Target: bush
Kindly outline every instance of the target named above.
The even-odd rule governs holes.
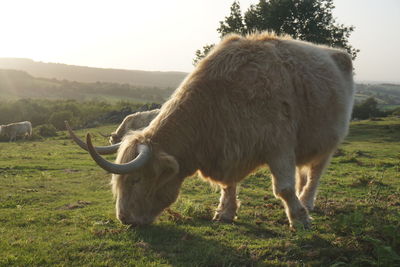
[[[145,110],[159,106],[155,104],[142,106],[142,104],[127,102],[112,102],[112,103],[101,101],[52,100],[42,99],[20,99],[18,100],[0,100],[0,125],[23,121],[30,121],[34,127],[41,125],[51,123],[57,130],[65,130],[64,124],[64,120],[69,120],[71,124],[78,128],[93,125],[94,122],[101,123],[120,123],[126,115],[139,111]]]
[[[50,137],[57,136],[57,129],[51,124],[43,124],[45,125],[41,125],[35,128],[34,129],[34,135],[36,135],[36,134],[42,137]]]
[[[64,122],[66,120],[71,121],[71,120],[73,117],[73,113],[70,111],[63,110],[63,111],[56,112],[51,115],[49,119],[49,123],[51,123],[55,128],[59,130],[63,130],[65,129]]]
[[[400,108],[397,108],[392,111],[392,115],[396,116],[400,116]]]

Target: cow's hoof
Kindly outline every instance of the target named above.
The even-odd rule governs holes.
[[[225,215],[227,214],[216,213],[215,214],[212,220],[216,222],[228,223],[232,223],[234,219],[234,217],[230,216]]]
[[[312,223],[312,218],[308,216],[303,218],[298,218],[294,220],[290,221],[290,228],[293,230],[306,230],[311,229]]]
[[[296,221],[298,220],[291,222],[290,224],[290,228],[293,230],[307,230],[311,229],[312,223],[311,225],[311,221],[306,222]]]
[[[298,210],[294,216],[290,218],[290,227],[293,229],[310,229],[311,227],[311,222],[312,218],[309,216],[308,211],[306,208],[302,207],[302,208]]]

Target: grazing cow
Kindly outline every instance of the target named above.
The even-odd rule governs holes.
[[[14,141],[16,141],[17,136],[21,136],[25,139],[26,136],[31,136],[32,134],[32,127],[31,122],[28,121],[13,123],[6,125],[2,125],[0,129],[0,133],[1,135],[5,135],[9,137],[9,142]]]
[[[114,132],[110,134],[110,138],[109,140],[110,144],[115,144],[121,142],[123,136],[129,132],[131,130],[139,130],[149,125],[150,122],[157,116],[160,111],[160,109],[154,109],[154,110],[139,112],[126,116],[122,122],[118,127],[115,132]]]
[[[350,56],[344,51],[265,33],[243,37],[234,34],[227,37],[209,53],[183,82],[161,109],[159,115],[143,130],[126,136],[119,146],[116,163],[109,162],[101,156],[93,145],[89,133],[86,138],[87,149],[98,165],[112,173],[112,189],[116,199],[116,215],[123,224],[140,225],[152,223],[160,213],[177,199],[181,185],[185,178],[198,171],[207,179],[221,187],[221,196],[214,220],[233,221],[239,205],[237,198],[237,184],[258,167],[267,164],[271,170],[274,195],[282,200],[291,226],[300,225],[308,227],[310,223],[309,211],[313,209],[319,179],[330,160],[332,154],[347,133],[353,101],[353,68]]]

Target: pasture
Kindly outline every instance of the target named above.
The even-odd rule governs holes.
[[[19,141],[15,143],[0,142],[0,266],[289,266],[395,266],[400,264],[400,118],[388,118],[381,121],[360,121],[352,123],[349,135],[336,154],[321,181],[315,210],[311,214],[314,220],[312,230],[291,231],[280,200],[273,197],[268,168],[262,168],[245,179],[239,188],[239,198],[242,204],[234,224],[215,223],[210,220],[218,203],[219,193],[207,183],[196,177],[188,178],[184,183],[179,200],[150,227],[131,228],[120,224],[115,217],[114,203],[109,184],[110,176],[97,166],[88,154],[72,143],[65,132],[60,132],[58,136],[40,141]],[[87,132],[94,133],[94,144],[101,145],[107,142],[98,132],[111,132],[117,125],[110,125],[76,132],[82,137]]]

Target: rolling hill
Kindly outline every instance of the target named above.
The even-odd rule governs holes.
[[[175,88],[170,87],[165,88],[138,86],[127,84],[103,82],[94,82],[88,83],[63,80],[40,78],[33,77],[25,71],[17,70],[4,70],[0,69],[0,99],[13,99],[28,98],[51,99],[65,99],[88,100],[101,100],[112,101],[119,100],[143,103],[149,102],[162,103],[168,98]]]
[[[130,70],[114,69],[94,68],[90,67],[69,65],[56,63],[49,63],[37,62],[30,59],[18,58],[0,58],[0,69],[7,69],[22,70],[35,77],[51,79],[65,80],[88,83],[96,82],[119,83],[125,83],[137,86],[167,88],[169,87],[176,88],[188,73],[181,72],[170,72],[152,71]]]
[[[36,62],[29,59],[0,58],[0,98],[28,98],[67,99],[88,100],[92,99],[115,100],[128,100],[136,102],[153,102],[162,103],[177,87],[187,74],[182,72],[156,72],[94,68],[53,63]],[[392,109],[400,104],[400,84],[378,83],[357,83],[356,88],[356,102],[360,102],[369,97],[374,97],[378,102],[381,109]]]
[[[357,84],[356,89],[356,98],[359,102],[369,97],[373,97],[377,100],[379,104],[384,105],[400,105],[400,84],[382,83],[380,84]]]

